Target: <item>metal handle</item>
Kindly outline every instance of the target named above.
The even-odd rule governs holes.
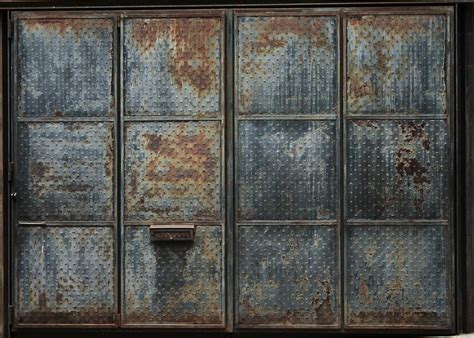
[[[165,225],[150,225],[149,232],[150,230],[150,241],[194,241],[196,226],[193,224],[167,224]]]

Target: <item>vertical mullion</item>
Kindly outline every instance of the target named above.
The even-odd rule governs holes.
[[[12,37],[9,44],[10,50],[9,49],[10,70],[11,72],[9,80],[10,87],[9,91],[11,102],[9,109],[11,120],[11,131],[10,135],[11,157],[12,162],[16,164],[13,168],[9,193],[9,209],[11,213],[9,221],[10,239],[10,270],[11,274],[10,279],[10,299],[12,307],[18,304],[18,293],[17,291],[18,279],[16,259],[16,239],[17,205],[11,197],[16,189],[16,178],[18,170],[17,159],[17,151],[18,147],[17,132],[18,128],[16,115],[18,91],[17,84],[17,65],[18,43],[18,18],[12,13],[10,26]],[[8,315],[14,326],[16,321],[16,312],[14,307],[12,313]]]
[[[234,112],[233,107],[234,97],[233,74],[234,65],[233,50],[234,37],[233,22],[233,11],[226,11],[224,19],[225,23],[224,27],[225,49],[223,55],[225,62],[225,67],[223,70],[225,74],[223,86],[225,86],[225,117],[224,121],[225,133],[225,178],[224,193],[226,202],[225,225],[223,231],[226,249],[225,256],[225,267],[226,303],[224,307],[226,323],[226,329],[231,332],[234,327],[234,290],[235,292],[234,283],[234,222],[235,218],[234,199],[234,142],[233,131],[234,125],[233,120]]]
[[[345,48],[345,18],[341,9],[338,16],[338,52],[339,82],[338,86],[339,98],[339,109],[337,129],[339,136],[338,145],[339,149],[338,153],[339,179],[340,183],[339,188],[339,229],[338,233],[339,237],[339,285],[340,292],[339,300],[340,304],[339,315],[340,321],[339,326],[344,329],[345,323],[345,307],[346,303],[345,286],[345,271],[346,257],[345,242],[346,238],[345,233],[345,162],[345,132],[344,127],[345,123],[344,119],[345,105],[344,107],[345,97],[345,76],[346,72],[344,67],[346,51]]]
[[[239,15],[233,11],[232,14],[232,54],[232,87],[233,91],[232,96],[232,106],[233,112],[231,120],[233,125],[232,135],[233,141],[233,167],[234,169],[232,186],[233,190],[232,194],[233,199],[232,203],[233,211],[233,220],[235,225],[233,228],[233,241],[234,253],[233,262],[234,266],[233,270],[234,278],[233,299],[234,301],[232,305],[233,311],[233,328],[239,325],[238,321],[240,318],[240,276],[239,269],[240,265],[239,260],[240,255],[239,250],[239,227],[238,223],[239,217],[239,154],[239,137],[238,133],[239,127],[239,116],[238,103],[239,99],[238,94],[237,71],[238,73],[237,65],[238,55],[237,57],[238,25]]]
[[[122,142],[123,138],[122,127],[122,107],[123,105],[122,98],[122,40],[121,17],[116,14],[114,21],[114,33],[115,51],[114,58],[115,70],[114,74],[115,102],[115,124],[116,140],[115,144],[116,164],[116,198],[116,208],[115,213],[116,217],[115,224],[115,238],[116,242],[115,246],[116,254],[115,256],[117,260],[115,263],[116,272],[116,307],[115,305],[116,312],[115,325],[120,326],[121,317],[122,283],[122,252],[123,208],[123,172],[122,168],[123,148]]]
[[[118,51],[117,55],[118,59],[118,88],[117,92],[118,96],[118,110],[117,114],[119,135],[117,142],[118,152],[118,168],[119,184],[118,188],[119,194],[119,207],[117,211],[118,217],[117,221],[118,227],[117,235],[118,251],[118,255],[119,259],[116,266],[119,268],[118,298],[119,319],[117,324],[120,328],[122,325],[123,301],[122,293],[125,289],[124,280],[125,276],[124,269],[125,265],[124,261],[125,253],[125,244],[123,240],[124,236],[124,207],[125,203],[124,188],[124,136],[124,127],[123,118],[124,106],[123,83],[123,54],[124,50],[123,37],[123,16],[119,15],[117,23],[118,39]]]
[[[346,99],[347,93],[346,72],[347,74],[346,65],[347,46],[346,29],[347,25],[346,14],[343,10],[341,17],[340,32],[341,39],[340,43],[342,54],[340,57],[340,62],[341,72],[340,76],[341,95],[340,99],[341,111],[340,123],[341,135],[341,150],[340,148],[341,158],[342,183],[341,192],[341,243],[342,259],[341,276],[342,284],[341,288],[342,298],[341,308],[342,316],[341,328],[345,328],[347,320],[347,299],[348,299],[346,290],[347,284],[347,254],[347,218],[346,214],[347,206],[347,196],[346,189],[347,181],[346,156],[347,152],[346,135],[346,119],[345,115],[346,109]]]

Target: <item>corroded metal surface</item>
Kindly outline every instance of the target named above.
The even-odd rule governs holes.
[[[221,93],[222,57],[223,52],[221,46],[222,42],[223,24],[220,18],[132,18],[124,20],[124,73],[125,115],[168,115],[217,116],[220,110]]]
[[[91,116],[104,116],[113,114],[114,99],[112,94],[113,44],[113,19],[59,18],[29,18],[18,20],[18,53],[17,57],[18,101],[18,114],[22,116],[36,117]]]
[[[338,58],[337,35],[337,20],[335,16],[307,16],[302,17],[294,16],[257,16],[238,16],[236,54],[238,91],[237,89],[238,110],[240,114],[335,114],[338,100],[338,75],[337,66]]]
[[[239,296],[238,301],[238,324],[282,325],[288,327],[295,325],[337,325],[339,316],[338,295],[338,281],[336,227],[314,226],[260,226],[243,226],[239,228],[238,287]]]
[[[219,221],[221,216],[221,139],[220,122],[216,121],[190,122],[133,122],[125,124],[125,221]]]
[[[17,293],[16,324],[111,324],[114,320],[114,236],[112,228],[68,228],[18,227],[17,232],[16,245],[17,265],[16,269]]]
[[[352,326],[412,326],[449,327],[448,267],[447,250],[448,235],[447,228],[442,226],[354,226],[348,230],[347,275],[347,292],[348,298],[347,323]]]
[[[19,221],[110,221],[114,219],[113,211],[114,189],[113,191],[114,161],[113,123],[86,122],[76,123],[69,122],[61,123],[42,123],[20,123],[18,139],[18,217]]]
[[[294,220],[335,219],[337,211],[337,198],[338,194],[336,150],[336,121],[294,121],[240,121],[239,128],[238,172],[239,178],[239,219],[276,220]]]
[[[427,121],[415,120],[384,121],[366,120],[357,120],[348,122],[348,136],[347,140],[348,148],[347,161],[348,217],[355,219],[447,219],[448,215],[449,198],[448,193],[449,186],[448,179],[449,168],[448,155],[448,129],[446,121],[438,120]]]
[[[347,109],[348,113],[405,114],[444,114],[447,110],[446,58],[447,32],[446,15],[361,15],[350,15],[347,21]]]
[[[223,320],[223,305],[224,297],[222,287],[223,264],[222,249],[222,232],[220,226],[197,226],[195,240],[191,242],[172,243],[166,242],[155,243],[150,241],[150,234],[147,226],[128,226],[125,232],[125,246],[124,269],[125,276],[124,293],[124,308],[123,319],[125,324],[221,324]]]

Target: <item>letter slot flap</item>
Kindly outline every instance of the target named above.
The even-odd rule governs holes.
[[[196,226],[193,224],[167,224],[165,225],[150,225],[149,232],[150,230],[150,241],[194,241]]]

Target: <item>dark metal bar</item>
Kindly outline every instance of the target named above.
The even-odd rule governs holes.
[[[102,118],[86,117],[88,118],[76,117],[53,118],[45,117],[39,118],[35,117],[18,117],[18,123],[28,123],[32,122],[37,123],[41,123],[68,122],[114,122],[115,118]]]
[[[235,262],[234,250],[235,244],[235,225],[234,214],[235,216],[234,201],[234,139],[233,135],[234,131],[234,96],[233,77],[234,61],[233,57],[234,53],[233,46],[234,46],[233,15],[232,11],[225,11],[225,32],[226,42],[225,59],[226,63],[225,70],[225,125],[225,141],[226,147],[225,154],[226,182],[225,186],[226,204],[225,238],[226,244],[226,274],[226,303],[225,307],[226,317],[226,330],[232,332],[234,327],[234,306],[235,302],[234,293],[234,286],[235,276],[234,272]]]
[[[350,6],[356,5],[361,6],[396,5],[431,6],[471,2],[468,0],[418,0],[414,1],[404,0],[392,0],[388,1],[378,0],[367,0],[360,2],[326,0],[318,1],[301,1],[292,3],[285,1],[273,0],[267,1],[241,0],[231,4],[221,1],[209,0],[203,1],[198,4],[189,0],[176,2],[170,0],[160,1],[159,5],[155,1],[149,0],[143,0],[137,1],[127,0],[123,0],[117,3],[109,0],[103,0],[92,5],[86,4],[82,1],[76,0],[66,4],[62,1],[32,0],[9,0],[2,3],[2,9],[12,9],[23,10],[27,9],[44,10],[52,9],[65,10],[73,8],[90,9],[128,9],[132,8],[137,9],[199,9],[206,8],[210,9],[223,8],[260,8],[264,6],[271,6],[272,9],[286,7],[294,7],[298,8],[313,7]]]
[[[6,149],[4,141],[4,136],[5,118],[7,115],[4,109],[4,86],[3,88],[4,64],[3,53],[0,52],[0,74],[1,78],[0,83],[0,110],[1,114],[0,121],[0,138],[1,142],[0,151],[0,227],[0,242],[3,246],[0,250],[0,338],[5,337],[7,330],[6,325],[7,323],[5,309],[8,307],[4,306],[9,302],[5,302],[7,293],[6,292],[6,285],[5,281],[6,271],[5,252],[3,244],[5,243],[6,225],[9,223],[5,223],[5,198],[4,198],[6,190],[5,183],[4,166],[5,160],[4,153],[4,149]],[[0,37],[3,42],[4,36],[4,18],[3,14],[0,18]]]
[[[124,155],[125,157],[124,130],[124,99],[123,90],[124,86],[123,71],[123,48],[124,44],[123,29],[123,19],[122,15],[118,15],[117,22],[117,28],[118,32],[117,36],[118,60],[117,65],[118,71],[117,80],[118,108],[117,112],[118,126],[117,125],[119,135],[117,140],[118,152],[118,177],[119,181],[118,186],[118,193],[119,209],[117,210],[118,218],[117,227],[118,255],[119,259],[116,265],[119,269],[118,292],[117,290],[118,304],[117,302],[118,311],[117,326],[122,327],[122,315],[124,311],[124,303],[122,295],[125,288],[125,274],[123,273],[125,266],[123,257],[125,257],[125,249],[124,240],[125,236],[124,229],[125,226],[124,221],[125,217],[124,212],[125,198]]]
[[[294,225],[298,225],[305,226],[303,225],[312,226],[337,226],[339,222],[338,220],[246,220],[244,221],[238,221],[237,224],[239,226],[257,226],[259,225],[264,226],[273,225],[277,226],[279,225],[283,226]]]
[[[472,131],[474,130],[474,22],[472,19],[474,15],[474,8],[473,4],[466,4],[461,7],[461,15],[462,45],[459,56],[462,60],[462,70],[463,80],[459,87],[460,98],[465,100],[460,101],[460,106],[459,123],[462,127],[458,131],[465,131],[464,135],[465,139],[460,138],[460,144],[459,149],[464,149],[465,158],[459,157],[459,167],[465,170],[464,182],[462,181],[463,175],[458,175],[460,180],[459,187],[465,186],[465,191],[459,191],[462,196],[458,202],[463,201],[465,210],[461,208],[458,216],[466,215],[459,219],[460,228],[463,232],[458,231],[463,248],[463,255],[458,258],[463,271],[465,272],[463,283],[464,289],[464,294],[462,298],[464,302],[463,307],[463,332],[474,332],[474,226],[474,199],[472,198],[474,191],[474,136]],[[460,76],[460,70],[457,75]]]
[[[241,116],[240,115],[239,120],[324,120],[337,120],[339,116],[335,115],[322,115],[324,114],[318,115],[272,115],[268,114],[266,115],[261,115]]]
[[[429,226],[436,225],[443,226],[447,226],[451,223],[447,220],[439,220],[435,219],[431,220],[396,220],[398,219],[390,220],[359,220],[347,219],[345,223],[349,226],[354,225],[365,226],[365,225],[369,226],[371,225],[386,226],[408,225],[419,226]]]
[[[19,220],[17,223],[17,226],[24,227],[30,227],[34,226],[47,227],[45,226],[59,227],[63,226],[68,227],[83,227],[87,226],[92,227],[114,227],[115,222],[111,221],[81,221],[77,222],[59,221],[23,221]]]
[[[346,120],[360,120],[358,119],[377,120],[445,120],[450,119],[448,115],[441,114],[435,115],[379,115],[375,114],[371,115],[365,114],[359,114],[355,115],[352,114],[344,116]]]
[[[213,118],[207,117],[209,118],[200,118],[189,116],[182,116],[176,115],[178,116],[124,116],[123,119],[124,122],[135,121],[143,122],[154,121],[221,121],[220,117]]]

